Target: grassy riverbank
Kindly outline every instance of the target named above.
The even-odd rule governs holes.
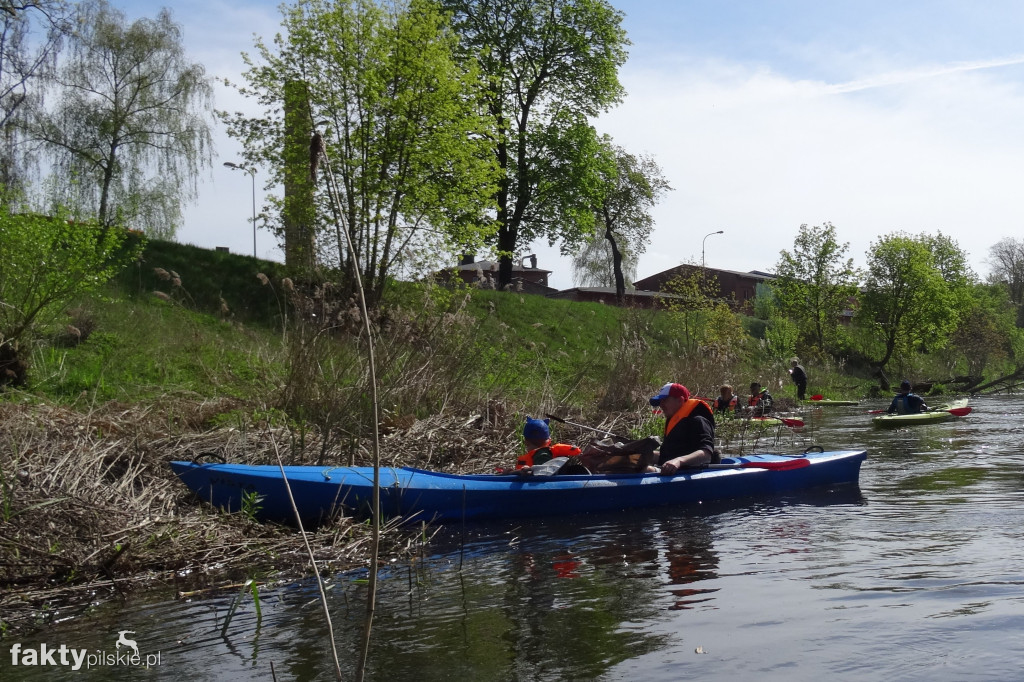
[[[289,577],[306,571],[301,540],[289,529],[253,524],[244,514],[227,515],[203,506],[172,476],[166,462],[212,452],[246,463],[303,463],[368,464],[370,424],[365,349],[355,306],[309,289],[299,296],[272,263],[158,241],[104,293],[75,303],[67,320],[78,332],[72,344],[65,330],[55,329],[32,349],[29,386],[4,392],[0,401],[0,633],[37,624],[141,584],[161,583],[185,590],[247,578]],[[644,399],[665,380],[682,380],[697,394],[713,395],[724,380],[741,387],[756,377],[781,397],[791,394],[783,362],[748,353],[688,353],[681,344],[694,322],[671,314],[551,300],[536,296],[397,285],[375,324],[384,462],[451,471],[486,471],[512,462],[520,447],[519,432],[524,416],[555,412],[582,423],[641,435],[657,428]],[[365,565],[368,528],[350,519],[340,519],[312,536],[315,553],[328,572]],[[810,366],[813,390],[837,397],[857,396],[868,384],[823,366]],[[386,554],[407,553],[423,534],[387,529]],[[591,434],[566,428],[557,437],[582,444]]]

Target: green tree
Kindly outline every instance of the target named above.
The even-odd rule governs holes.
[[[989,281],[1003,283],[1007,290],[1011,301],[1018,306],[1024,304],[1024,239],[1018,239],[1007,237],[1002,239],[990,248],[988,261],[991,267]]]
[[[626,288],[623,267],[623,249],[636,258],[643,253],[654,223],[649,211],[664,192],[671,190],[658,165],[650,156],[636,156],[628,153],[605,137],[604,141],[615,164],[601,173],[602,195],[598,203],[596,223],[608,244],[617,299],[622,302]]]
[[[425,239],[432,241],[436,253],[481,245],[490,226],[485,215],[495,188],[496,170],[483,135],[488,123],[476,108],[478,80],[474,71],[461,68],[452,57],[457,39],[431,1],[413,0],[384,7],[369,0],[338,2],[303,0],[284,10],[285,37],[277,36],[275,51],[260,41],[256,44],[262,65],[251,63],[245,75],[248,86],[239,90],[266,106],[261,118],[224,114],[230,134],[242,140],[249,162],[269,165],[274,177],[283,183],[287,169],[283,159],[285,125],[279,108],[291,83],[305,83],[311,117],[322,131],[327,164],[312,171],[318,178],[316,198],[321,259],[353,276],[352,263],[357,260],[369,303],[378,302],[389,276],[408,254],[411,244],[422,248]],[[342,230],[347,230],[356,251],[351,253]],[[337,188],[337,202],[331,202],[331,187]]]
[[[952,238],[939,232],[935,235],[923,234],[919,238],[931,253],[934,266],[945,283],[949,294],[948,305],[952,328],[956,328],[962,320],[977,305],[975,284],[978,280],[968,264],[967,255]],[[950,327],[938,330],[933,338],[924,338],[926,348],[930,350],[944,347],[949,339]]]
[[[968,375],[978,384],[989,365],[1012,357],[1016,312],[1003,287],[979,284],[972,287],[970,302],[951,336],[951,348],[966,364]]]
[[[488,138],[501,174],[495,195],[500,287],[511,283],[513,257],[520,245],[544,236],[551,243],[575,244],[593,229],[595,200],[600,196],[600,180],[596,166],[602,163],[601,143],[588,120],[620,100],[624,93],[616,71],[625,62],[627,39],[621,24],[623,15],[604,0],[439,0],[461,37],[461,54],[465,64],[479,64],[484,85],[483,104],[493,123]]]
[[[55,205],[67,205],[83,215],[93,216],[105,227],[116,223],[165,238],[172,236],[181,220],[181,200],[194,197],[199,170],[210,163],[211,132],[208,119],[212,88],[201,65],[188,61],[183,49],[180,25],[174,22],[168,9],[161,10],[156,19],[143,18],[128,25],[124,13],[111,7],[105,0],[93,0],[80,4],[76,31],[70,36],[70,55],[60,66],[55,78],[56,106],[37,119],[31,133],[44,144],[55,167],[51,180]]]
[[[0,207],[22,198],[27,186],[30,161],[24,138],[26,123],[41,106],[43,89],[52,76],[58,54],[69,25],[65,19],[67,5],[61,0],[39,0],[15,3],[0,0],[0,136]]]
[[[945,280],[931,248],[935,238],[926,236],[914,238],[903,234],[883,236],[871,245],[868,255],[868,266],[857,318],[881,344],[883,352],[877,363],[882,371],[897,352],[901,354],[941,348],[959,322],[956,293]],[[942,262],[951,266],[957,260],[946,254]],[[959,280],[962,275],[950,270],[947,275]]]
[[[108,230],[94,223],[76,223],[61,216],[15,215],[0,211],[0,384],[24,381],[25,354],[23,350],[26,341],[59,318],[69,302],[84,293],[99,287],[136,258],[142,245],[125,249],[126,231]]]
[[[849,244],[838,244],[835,227],[827,222],[821,226],[809,227],[805,224],[800,226],[792,252],[782,250],[776,269],[777,278],[773,285],[779,310],[796,324],[805,343],[827,351],[834,341],[842,311],[850,307],[850,299],[857,294],[857,275],[852,258],[843,259]]]
[[[742,325],[738,317],[725,302],[718,298],[719,286],[717,278],[707,278],[703,269],[694,267],[684,271],[663,285],[662,290],[671,295],[662,302],[669,312],[674,336],[679,341],[681,354],[685,358],[709,357],[725,363],[737,360],[742,353],[742,341],[745,337]]]

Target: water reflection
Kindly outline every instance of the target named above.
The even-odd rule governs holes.
[[[668,591],[677,599],[671,605],[671,610],[680,610],[693,608],[700,604],[708,605],[713,599],[712,594],[719,590],[715,587],[696,587],[694,583],[717,578],[718,557],[713,548],[711,527],[703,522],[696,528],[677,528],[673,523],[672,528],[666,535],[665,561],[667,565],[667,574],[669,585],[678,586]]]

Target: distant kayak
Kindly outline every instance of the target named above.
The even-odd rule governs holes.
[[[784,424],[780,418],[760,416],[762,417],[753,417],[748,420],[753,424],[767,427],[768,426],[778,426]]]
[[[950,413],[942,411],[933,411],[914,414],[894,415],[883,415],[874,417],[872,421],[876,426],[887,427],[896,427],[921,424],[942,422],[950,420],[954,418]]]
[[[859,401],[847,400],[835,400],[824,399],[820,400],[807,400],[801,401],[802,404],[816,406],[854,406],[859,404]]]
[[[875,416],[872,420],[875,426],[892,428],[913,425],[945,422],[960,416],[949,411],[953,410],[961,412],[967,407],[968,399],[955,400],[936,409],[920,413],[900,415],[896,414]]]
[[[744,428],[755,428],[766,429],[770,427],[786,426],[792,428],[800,428],[804,426],[803,420],[797,418],[785,417],[757,416],[759,417],[737,417],[735,418],[722,415],[720,423],[729,423],[733,421],[745,424]]]

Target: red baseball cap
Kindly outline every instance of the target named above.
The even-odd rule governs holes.
[[[659,406],[662,399],[668,397],[677,397],[687,401],[690,397],[690,393],[686,387],[680,384],[671,382],[665,384],[660,390],[658,394],[649,399],[650,404],[655,407]]]

